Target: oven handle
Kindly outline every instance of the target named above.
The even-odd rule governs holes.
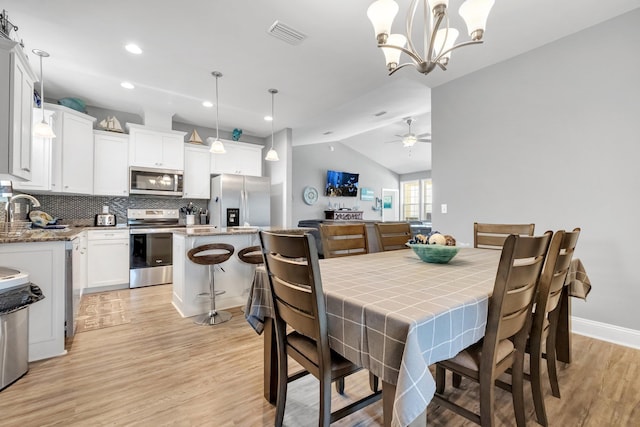
[[[177,227],[173,228],[130,228],[128,233],[132,235],[143,234],[153,234],[166,233],[170,234],[174,231],[178,231],[186,229],[185,227]]]

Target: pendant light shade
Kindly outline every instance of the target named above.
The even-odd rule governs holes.
[[[275,118],[274,111],[274,99],[275,95],[279,91],[276,89],[269,89],[268,92],[271,93],[271,99],[272,103],[271,110],[271,143],[272,141],[271,147],[267,154],[265,158],[266,161],[279,161],[278,155],[274,147],[274,122]]]
[[[43,57],[49,57],[50,55],[46,52],[39,49],[33,49],[32,52],[36,55],[40,57],[40,103],[42,114],[42,121],[37,124],[36,125],[33,130],[33,134],[35,137],[51,139],[56,137],[56,136],[51,127],[45,120],[44,105],[44,96],[43,69],[42,65]]]
[[[210,149],[210,153],[219,154],[227,153],[222,142],[219,138],[218,117],[219,106],[218,97],[218,80],[223,74],[217,71],[213,71],[211,74],[215,77],[216,81],[215,93],[216,101],[216,138],[212,141],[211,137],[207,138],[207,141],[211,141]]]

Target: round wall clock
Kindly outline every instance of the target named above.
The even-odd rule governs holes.
[[[311,186],[308,186],[304,188],[303,194],[303,198],[304,202],[308,205],[313,205],[318,199],[318,193],[317,189]]]

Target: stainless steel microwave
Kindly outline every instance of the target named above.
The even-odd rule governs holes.
[[[183,171],[175,170],[136,167],[130,167],[129,184],[129,190],[130,194],[136,194],[174,196],[183,196]]]

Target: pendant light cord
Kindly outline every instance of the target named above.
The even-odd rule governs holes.
[[[272,98],[272,112],[271,116],[272,118],[271,123],[272,143],[272,151],[274,147],[274,122],[275,118],[274,113],[274,103],[275,91],[273,91],[271,92]]]
[[[42,123],[46,123],[45,119],[44,104],[44,99],[43,78],[43,56],[39,54],[40,60],[40,83],[41,87],[40,96],[40,100],[42,115]]]
[[[219,111],[218,90],[218,81],[219,75],[215,74],[216,80],[216,140],[219,140],[218,117]]]

